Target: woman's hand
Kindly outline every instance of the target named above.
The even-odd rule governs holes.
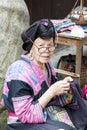
[[[62,80],[68,81],[66,82],[73,81],[72,77],[68,76],[69,77],[66,77]]]
[[[45,107],[54,96],[60,95],[66,93],[70,90],[70,85],[69,81],[73,81],[74,80],[70,77],[67,77],[62,80],[58,81],[51,85],[47,91],[38,99],[39,103],[42,107],[42,108],[46,108]]]
[[[54,89],[52,90],[55,97],[56,94],[57,95],[58,95],[66,93],[70,90],[70,85],[69,81],[73,81],[74,80],[70,77],[67,77],[62,80],[58,81],[52,85],[50,89]]]

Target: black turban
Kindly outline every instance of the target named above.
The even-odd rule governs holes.
[[[22,47],[25,51],[29,51],[31,48],[33,44],[33,42],[35,39],[38,26],[39,22],[38,20],[37,22],[33,23],[28,29],[21,34],[21,37],[23,41],[23,46]]]
[[[40,20],[35,22],[25,31],[21,34],[21,37],[23,41],[23,45],[22,48],[26,51],[30,52],[31,49],[34,41],[35,41],[35,39],[39,37],[44,39],[48,38],[55,37],[55,31],[53,25],[53,24],[50,20],[46,19],[42,19]]]

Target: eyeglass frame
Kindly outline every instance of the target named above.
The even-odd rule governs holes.
[[[27,38],[28,39],[27,42],[30,41],[31,41],[32,44],[38,48],[38,51],[38,52],[42,53],[46,51],[47,50],[45,49],[45,51],[41,52],[39,50],[42,48],[47,48],[48,48],[49,51],[49,52],[53,52],[55,49],[55,48],[57,45],[55,42],[53,46],[43,47],[40,47],[39,49],[37,45],[35,45],[31,38],[27,37],[26,33],[25,35]],[[53,47],[54,47],[54,50],[52,51],[50,51],[49,49],[50,48]]]
[[[55,42],[54,45],[52,45],[45,47],[39,47],[35,44],[32,44],[37,47],[39,53],[44,53],[48,48],[48,50],[49,52],[53,52],[54,51],[57,44]],[[42,49],[45,48],[45,50],[44,51],[40,51],[40,49]],[[49,50],[51,48],[53,47],[55,48],[51,51],[52,50]]]

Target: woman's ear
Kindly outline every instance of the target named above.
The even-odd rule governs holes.
[[[28,55],[29,59],[32,60],[34,59],[32,51],[32,49],[31,49],[29,54]]]

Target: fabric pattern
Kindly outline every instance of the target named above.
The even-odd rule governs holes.
[[[29,61],[29,63],[24,62],[26,61],[20,60],[20,59],[11,65],[7,72],[6,77],[6,81],[4,85],[4,89],[3,94],[4,102],[1,102],[5,104],[5,106],[8,110],[8,114],[9,116],[7,122],[8,120],[8,124],[9,123],[15,122],[15,118],[17,123],[18,122],[20,121],[24,123],[39,123],[46,122],[47,116],[46,112],[44,112],[38,102],[38,98],[47,90],[51,83],[51,75],[53,75],[55,74],[53,70],[53,73],[51,68],[51,72],[49,66],[50,65],[47,65],[49,70],[49,76],[48,81],[45,76],[42,72],[32,61],[30,62],[28,58],[24,55],[21,56],[25,58],[25,59]],[[10,92],[9,90],[10,88]],[[13,118],[13,122],[12,120]]]
[[[47,112],[49,116],[49,117],[51,120],[55,120],[63,122],[75,128],[75,127],[70,119],[68,114],[66,110],[64,108],[55,106],[51,106],[47,108]]]
[[[41,97],[46,90],[50,87],[50,85],[57,81],[55,72],[53,67],[51,63],[50,62],[46,64],[46,66],[48,70],[48,78],[44,75],[40,69],[32,62],[34,61],[30,61],[26,55],[24,55],[20,56],[28,62],[23,61],[25,60],[20,59],[11,65],[8,70],[6,75],[6,79],[4,84],[3,95],[2,103],[8,110],[8,118],[7,122],[9,125],[12,124],[22,123],[35,124],[46,123],[48,119],[47,111],[42,109],[38,101],[39,97]],[[63,101],[65,98],[65,101],[63,103],[62,101],[60,97],[61,96],[56,96],[50,101],[46,107],[46,108],[50,106],[59,106],[63,105],[65,111],[66,110],[68,112],[70,119],[74,124],[77,128],[84,128],[81,130],[85,130],[84,129],[87,124],[87,116],[85,112],[86,110],[86,106],[81,98],[81,96],[78,92],[75,83],[71,83],[72,93],[74,94],[73,99],[71,95],[71,99],[70,103],[67,104],[66,97],[64,98],[63,96]],[[83,122],[82,123],[82,118],[85,121]],[[80,97],[81,103],[79,100]],[[71,128],[72,130],[72,127],[68,127]],[[83,105],[84,107],[84,108],[82,107]],[[79,124],[77,123],[80,122]]]

